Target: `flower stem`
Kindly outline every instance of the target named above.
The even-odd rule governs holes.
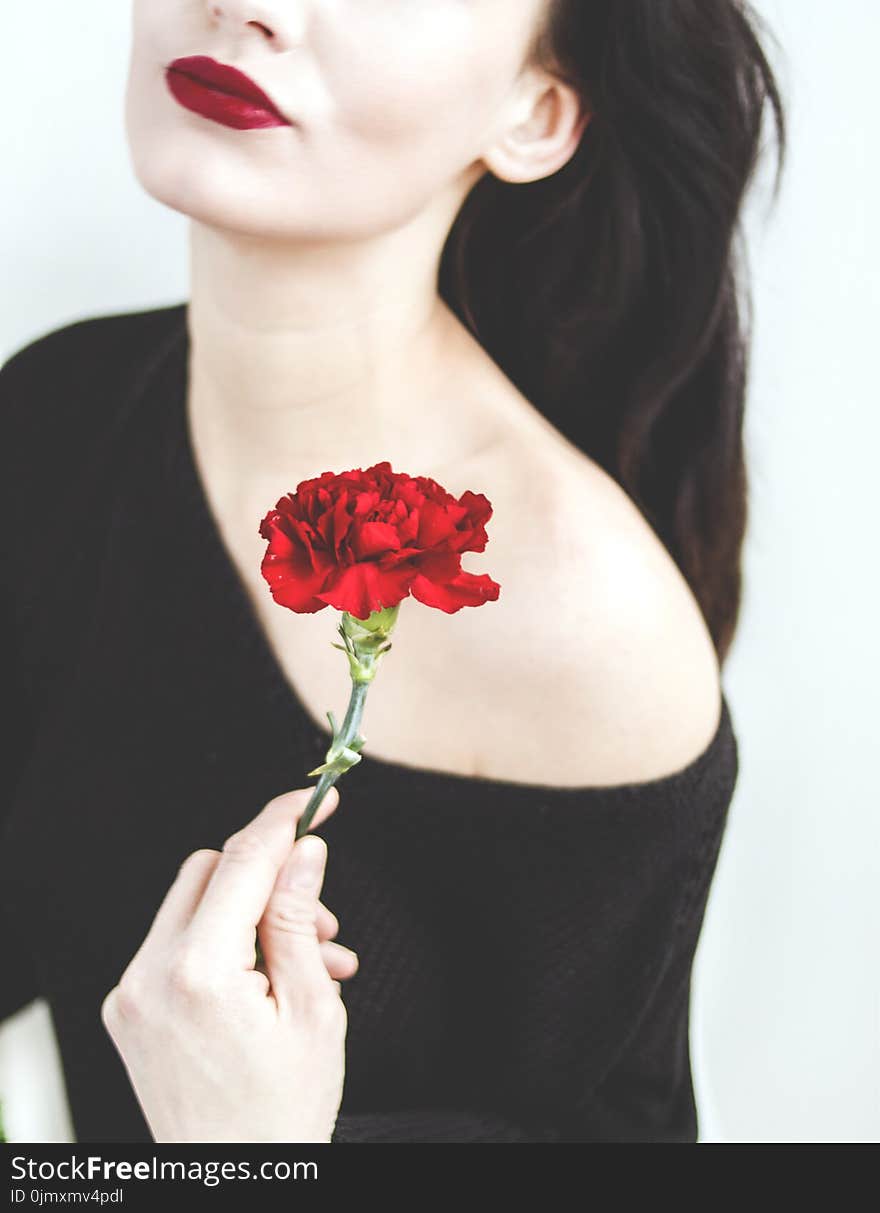
[[[360,725],[370,681],[357,681],[353,679],[349,702],[341,729],[334,736],[323,767],[317,768],[321,773],[311,797],[297,825],[295,838],[299,839],[307,832],[315,813],[327,791],[333,786],[344,772],[362,758],[358,751],[365,742],[359,733]]]
[[[318,782],[296,827],[295,842],[306,833],[319,806],[327,792],[349,768],[362,760],[360,752],[366,740],[359,732],[368,689],[377,671],[381,656],[392,648],[391,643],[387,643],[398,617],[399,607],[399,603],[395,607],[376,609],[364,620],[344,611],[338,629],[344,643],[332,645],[347,653],[352,683],[349,701],[342,725],[338,730],[332,710],[327,713],[332,730],[332,740],[322,765],[309,772],[309,776],[319,775]],[[259,965],[264,962],[258,936],[255,940],[255,962]]]
[[[361,758],[354,747],[361,748],[365,739],[359,736],[359,729],[370,681],[353,681],[349,703],[341,730],[337,733],[332,713],[328,713],[334,731],[332,743],[327,752],[326,761],[307,805],[297,824],[295,840],[299,839],[307,832],[313,818],[324,796],[346,770]],[[257,934],[255,941],[255,963],[260,966],[265,962]]]
[[[365,620],[343,611],[338,630],[343,642],[332,646],[345,652],[349,661],[352,689],[343,724],[338,731],[332,711],[327,713],[333,732],[332,742],[327,752],[325,763],[307,774],[321,776],[298,824],[295,839],[305,834],[324,795],[350,767],[361,761],[361,750],[366,740],[359,732],[367,691],[377,672],[382,655],[392,648],[389,638],[397,621],[400,604],[373,611]]]

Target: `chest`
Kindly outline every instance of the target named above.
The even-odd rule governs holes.
[[[379,673],[369,690],[361,727],[370,754],[387,761],[458,774],[505,778],[540,779],[541,754],[528,755],[536,711],[535,685],[524,660],[519,675],[502,681],[497,675],[523,647],[522,635],[530,605],[516,593],[522,582],[515,557],[502,543],[490,544],[484,553],[466,554],[462,565],[474,572],[486,571],[503,586],[498,600],[449,615],[408,598],[402,603],[393,637],[393,649],[382,657]],[[280,674],[315,726],[330,733],[327,710],[342,720],[352,688],[345,656],[331,645],[339,642],[340,613],[331,607],[313,614],[299,614],[276,604],[259,570],[266,542],[242,525],[238,515],[220,510],[215,514],[228,556],[249,599],[255,623]]]
[[[483,553],[464,553],[461,566],[475,574],[485,571],[502,586],[499,598],[476,608],[464,608],[451,615],[404,598],[393,637],[393,649],[382,658],[380,671],[369,691],[361,728],[370,754],[378,758],[456,774],[538,782],[546,776],[546,730],[540,727],[540,686],[546,672],[540,668],[538,625],[548,635],[556,626],[552,610],[562,597],[553,590],[553,568],[563,571],[517,487],[509,464],[493,476],[491,468],[471,479],[493,501],[494,513],[488,525],[490,540]],[[331,607],[310,615],[296,613],[275,603],[259,570],[266,543],[253,526],[271,496],[252,496],[248,507],[230,505],[211,493],[210,478],[206,490],[225,552],[248,597],[254,621],[283,680],[313,722],[330,737],[328,710],[341,722],[352,688],[346,657],[330,645],[339,642],[340,613]]]

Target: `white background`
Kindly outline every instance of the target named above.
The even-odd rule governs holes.
[[[780,207],[769,213],[763,185],[753,193],[746,216],[755,304],[755,337],[746,427],[751,471],[751,506],[742,625],[724,677],[740,747],[740,777],[695,963],[691,1047],[703,1140],[719,1142],[861,1142],[878,1140],[878,876],[878,547],[877,474],[880,445],[878,376],[880,172],[877,161],[876,61],[880,39],[880,8],[873,1],[761,0],[782,49],[766,44],[789,103],[791,155]],[[6,287],[0,300],[0,356],[49,330],[81,317],[176,303],[187,297],[185,219],[149,199],[132,176],[124,138],[122,98],[128,53],[129,5],[115,0],[46,0],[39,6],[10,6],[4,15],[3,223],[0,238]],[[72,1134],[47,1005],[40,999],[0,1027],[0,1092],[12,1141],[71,1141]]]

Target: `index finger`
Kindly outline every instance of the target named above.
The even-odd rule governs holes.
[[[252,821],[228,838],[186,930],[190,943],[200,955],[237,968],[253,968],[255,932],[275,885],[280,868],[290,854],[295,840],[296,826],[314,790],[306,788],[292,791],[273,798]],[[320,811],[332,810],[338,802],[338,791],[332,786],[322,799]]]

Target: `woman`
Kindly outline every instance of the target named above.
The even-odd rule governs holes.
[[[32,949],[4,1013],[43,991],[52,1006],[79,1140],[240,1140],[247,1131],[341,1141],[696,1141],[687,1031],[691,965],[736,775],[736,742],[719,675],[737,624],[745,505],[742,424],[744,358],[731,247],[768,97],[784,140],[781,104],[746,5],[734,0],[485,0],[190,4],[136,0],[125,120],[137,178],[155,199],[190,216],[191,286],[188,304],[79,322],[31,343],[4,367],[8,605],[28,752],[6,820],[5,911],[19,923],[48,878],[59,894],[31,924]],[[254,928],[269,922],[287,852],[280,844],[248,884],[231,952],[199,900],[230,861],[204,843],[236,836],[249,813],[322,759],[326,705],[347,699],[347,669],[330,659],[328,613],[293,617],[276,609],[260,576],[259,518],[302,478],[384,460],[456,491],[484,491],[494,506],[485,566],[502,586],[500,601],[450,617],[406,603],[367,714],[365,757],[324,833],[329,852],[324,890],[361,962],[323,1038],[304,1012],[281,1027],[309,1073],[272,1074],[253,1015],[209,990],[235,974],[265,1001],[275,981],[249,959]],[[50,625],[37,555],[23,539],[35,479],[66,502],[67,543]],[[157,993],[192,939],[214,939],[227,968],[185,965],[194,1010],[173,1016]],[[313,886],[308,935],[330,969],[321,991],[352,974]],[[135,951],[142,998],[102,1001]],[[53,412],[49,451],[33,425],[61,385],[81,399]],[[163,892],[178,911],[162,948],[148,942]],[[228,1077],[230,1097],[215,1107],[204,1074]],[[343,1105],[330,1107],[343,1079],[340,1036],[347,1024]],[[173,871],[197,847],[182,892]],[[39,872],[21,861],[47,837]],[[161,1047],[171,1021],[181,1047]]]

